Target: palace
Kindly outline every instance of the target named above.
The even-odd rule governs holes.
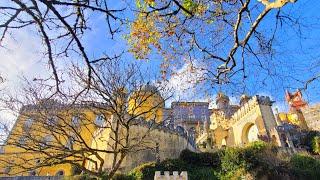
[[[165,108],[163,100],[160,93],[154,93],[155,87],[147,85],[143,90],[148,98],[138,109],[132,110],[135,105],[138,93],[133,93],[128,99],[129,104],[128,115],[133,116],[144,109],[149,108],[156,103],[161,104],[150,113],[143,114],[143,118],[135,119],[130,130],[131,141],[137,141],[138,137],[152,129],[145,138],[150,145],[148,149],[132,151],[128,153],[120,167],[119,171],[127,171],[140,164],[152,161],[160,161],[165,159],[178,157],[181,151],[186,148],[192,151],[213,151],[222,147],[244,146],[251,142],[260,140],[272,143],[276,146],[294,148],[291,135],[287,131],[284,124],[290,114],[274,114],[272,108],[273,101],[268,97],[255,95],[251,97],[243,94],[238,105],[231,105],[228,96],[220,92],[216,97],[216,108],[210,109],[208,102],[173,102],[170,108]],[[92,157],[92,154],[84,154],[80,157],[71,155],[65,158],[71,161],[76,161],[83,164],[87,170],[95,171],[98,163],[103,163],[102,169],[106,170],[110,169],[113,156],[104,152],[114,137],[108,128],[102,128],[105,123],[114,124],[115,117],[104,104],[91,104],[67,105],[53,101],[44,101],[37,104],[24,106],[6,142],[1,150],[0,159],[0,176],[20,175],[25,176],[35,175],[44,176],[66,175],[74,175],[74,167],[68,162],[56,164],[52,161],[52,166],[40,166],[44,155],[34,149],[41,149],[47,144],[58,144],[65,147],[65,151],[85,148],[100,149],[99,157],[105,157],[101,160]],[[61,129],[66,132],[72,128],[83,138],[80,142],[71,132],[67,137],[54,133],[49,133],[43,129],[44,124],[54,127],[57,123],[61,123],[57,116],[62,117],[65,129]],[[292,113],[300,113],[302,108],[307,104],[301,101],[301,94],[297,93],[293,95],[287,93],[287,99],[292,105]],[[28,145],[31,138],[37,142],[29,150],[20,146]],[[44,149],[49,154],[56,151],[53,149]],[[304,123],[296,123],[303,128],[307,128]],[[304,120],[302,112],[297,118]],[[32,135],[27,138],[25,134]]]

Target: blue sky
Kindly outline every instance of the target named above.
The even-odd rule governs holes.
[[[191,87],[185,79],[195,76],[186,73],[187,65],[182,65],[176,69],[182,75],[170,78],[169,81],[179,94],[177,99],[186,100],[196,100],[201,101],[210,99],[214,101],[214,96],[216,92],[221,90],[231,96],[233,101],[236,102],[239,95],[243,92],[251,95],[258,94],[271,96],[277,102],[276,105],[281,106],[280,109],[286,110],[284,98],[284,93],[286,89],[293,91],[304,86],[298,80],[304,81],[320,72],[319,48],[320,32],[320,2],[316,0],[300,0],[294,4],[288,4],[282,11],[300,19],[300,27],[293,23],[289,26],[285,24],[279,29],[276,36],[277,41],[274,47],[277,53],[274,56],[272,61],[265,61],[275,73],[283,75],[280,77],[273,77],[260,70],[257,72],[255,68],[251,68],[249,77],[244,81],[239,77],[234,79],[235,84],[231,84],[219,86],[215,85],[212,87],[208,81],[195,87]],[[35,32],[26,29],[16,33],[15,40],[8,38],[9,49],[1,49],[2,62],[6,62],[0,65],[0,70],[2,74],[6,72],[7,85],[11,87],[19,86],[19,75],[24,74],[31,78],[41,76],[47,73],[47,64],[43,61],[42,46],[39,39],[34,36]],[[94,26],[83,39],[86,45],[86,51],[93,57],[97,57],[103,53],[112,54],[127,49],[126,40],[124,40],[123,35],[116,36],[113,40],[109,39],[110,35],[106,33],[107,27],[102,16],[97,16],[93,22]],[[123,58],[129,62],[138,62],[145,69],[154,74],[159,74],[159,67],[162,61],[162,57],[156,54],[150,55],[149,60],[135,60],[133,56],[127,53]],[[315,81],[303,93],[306,100],[312,104],[320,101],[319,81]],[[267,16],[261,27],[268,29],[268,27],[273,28],[275,11]],[[117,1],[113,6],[116,7],[121,6],[121,2]],[[248,61],[255,61],[249,58]]]
[[[317,0],[300,0],[293,4],[289,4],[282,9],[283,15],[288,14],[299,19],[299,23],[292,22],[289,25],[285,23],[280,26],[276,35],[276,41],[274,45],[275,53],[272,59],[265,59],[265,65],[270,68],[270,72],[257,69],[252,65],[248,65],[248,78],[244,80],[240,77],[235,77],[232,84],[222,85],[211,85],[210,82],[204,82],[194,87],[189,81],[194,82],[204,72],[198,71],[192,73],[188,72],[188,64],[183,64],[175,69],[178,75],[168,78],[169,86],[175,89],[176,95],[171,101],[181,100],[184,101],[205,101],[214,102],[215,95],[218,91],[222,91],[229,95],[232,103],[238,103],[239,97],[241,93],[245,93],[249,95],[253,95],[257,94],[270,96],[276,102],[274,107],[278,107],[281,111],[287,111],[288,108],[284,98],[284,94],[285,90],[294,91],[298,88],[303,88],[302,82],[320,73],[320,12],[320,2]],[[18,93],[21,88],[21,76],[23,75],[30,79],[43,77],[49,75],[50,70],[43,52],[44,46],[38,36],[37,38],[35,29],[20,29],[19,31],[15,31],[3,41],[6,48],[0,48],[0,55],[1,59],[0,70],[0,75],[5,77],[6,81],[0,85],[0,89],[14,93]],[[103,16],[96,16],[94,15],[90,18],[96,19],[92,22],[94,26],[83,38],[83,41],[86,45],[86,50],[91,57],[97,57],[104,53],[110,54],[120,52],[128,48],[123,35],[117,35],[114,39],[110,39],[110,35],[106,33],[107,29]],[[134,62],[138,62],[146,73],[152,75],[159,74],[162,57],[154,53],[150,55],[149,60],[136,60],[131,54],[127,53],[122,58],[129,63]],[[303,90],[304,98],[311,104],[320,103],[320,81],[318,80],[310,84],[307,90]],[[274,21],[275,11],[268,15],[260,26],[266,30],[272,31],[274,27]],[[3,121],[7,121],[12,124],[15,117],[11,112],[5,111],[1,111],[0,118]],[[62,59],[57,62],[60,68],[64,66],[66,61]],[[121,6],[122,1],[113,1],[113,6],[117,7]],[[207,66],[209,65],[200,61],[197,66]],[[247,62],[254,62],[255,60],[249,57]],[[75,56],[70,60],[78,60]],[[134,18],[131,14],[127,16]],[[168,102],[166,106],[171,106]],[[2,0],[0,3],[6,3]]]
[[[276,36],[276,40],[274,48],[276,52],[272,61],[266,60],[266,65],[271,68],[273,73],[282,75],[273,77],[260,70],[257,72],[253,67],[248,78],[243,83],[241,78],[234,80],[238,85],[231,84],[220,86],[215,85],[212,87],[209,83],[205,83],[186,92],[184,99],[204,100],[209,98],[214,99],[214,95],[217,91],[221,90],[225,92],[230,96],[234,96],[235,102],[242,91],[250,95],[258,94],[271,96],[277,102],[276,105],[281,109],[286,110],[284,96],[285,90],[294,91],[298,88],[303,88],[304,84],[298,81],[305,81],[320,72],[319,48],[320,32],[320,15],[318,12],[320,9],[320,2],[316,0],[300,0],[293,4],[288,4],[282,11],[284,16],[288,14],[298,19],[300,24],[293,22],[289,24],[283,23],[278,29]],[[102,26],[96,28],[86,39],[91,51],[98,52],[111,52],[126,48],[126,41],[121,37],[115,38],[115,40],[106,40],[100,35],[105,33],[106,27]],[[320,96],[319,81],[315,81],[305,90],[303,90],[304,98],[311,104],[320,102]],[[151,60],[138,60],[144,67],[158,74],[160,64],[163,58],[154,54],[149,57]],[[269,14],[260,26],[267,30],[270,26],[270,32],[274,26],[274,18],[276,11]],[[137,61],[129,53],[124,57],[129,61]],[[186,66],[181,66],[177,71],[183,71]],[[184,82],[180,82],[174,81],[174,83],[180,83],[179,88]],[[239,84],[243,85],[246,88],[239,88]],[[253,61],[253,59],[248,59],[248,61]],[[191,86],[186,86],[187,90]],[[206,93],[210,95],[205,96]]]

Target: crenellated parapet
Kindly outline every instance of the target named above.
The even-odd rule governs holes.
[[[245,116],[253,111],[255,111],[259,106],[260,105],[272,106],[273,101],[271,101],[270,97],[266,96],[264,96],[254,95],[249,101],[245,103],[232,115],[232,119],[233,121],[237,121],[244,117]]]
[[[188,180],[188,176],[186,171],[182,171],[179,175],[178,171],[173,171],[173,173],[171,176],[169,171],[164,171],[164,172],[163,176],[160,171],[156,171],[155,173],[154,180]]]

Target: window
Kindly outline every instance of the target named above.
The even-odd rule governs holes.
[[[42,140],[40,143],[40,146],[43,148],[49,145],[51,144],[49,143],[51,143],[53,139],[52,135],[46,135]]]
[[[105,123],[105,119],[104,115],[100,114],[101,115],[97,115],[95,121],[95,125],[97,125],[99,127],[103,127],[104,123]]]
[[[0,144],[0,154],[3,154],[4,152],[4,146],[1,146]]]
[[[195,114],[189,114],[189,119],[195,119]]]
[[[36,176],[36,171],[32,170],[34,171],[30,171],[29,174],[31,176]]]
[[[50,117],[47,119],[47,123],[49,126],[53,126],[57,124],[58,118],[56,117]]]
[[[73,150],[73,146],[75,141],[75,138],[73,136],[69,136],[71,137],[68,137],[68,139],[66,143],[65,147],[69,149],[69,150]]]
[[[26,143],[26,139],[27,139],[25,136],[21,136],[18,141],[19,145],[25,145]]]
[[[77,128],[81,127],[80,126],[80,118],[77,116],[73,116],[71,120],[71,123],[72,127]]]
[[[56,174],[56,176],[63,176],[64,175],[64,171],[63,170],[59,170]]]
[[[34,121],[32,118],[29,118],[25,120],[24,127],[23,125],[24,130],[28,131],[31,127]]]

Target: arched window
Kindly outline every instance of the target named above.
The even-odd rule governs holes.
[[[103,127],[103,126],[105,123],[105,118],[103,114],[99,114],[98,116],[97,114],[95,121],[95,125],[99,127]]]
[[[31,118],[27,118],[29,119],[26,119],[23,127],[25,131],[29,131],[34,121],[35,120]]]
[[[63,176],[64,175],[64,171],[63,170],[59,170],[56,174],[56,176]]]
[[[70,135],[72,136],[68,137],[68,139],[65,146],[66,146],[66,148],[70,149],[68,150],[73,150],[73,146],[75,141],[75,135]]]
[[[227,145],[227,138],[223,138],[221,142],[221,146],[224,147]]]
[[[179,133],[185,133],[185,131],[183,127],[179,126],[177,126],[176,129]]]
[[[78,116],[73,116],[71,120],[71,123],[72,127],[77,128],[79,128],[81,123],[80,121],[80,117]]]

